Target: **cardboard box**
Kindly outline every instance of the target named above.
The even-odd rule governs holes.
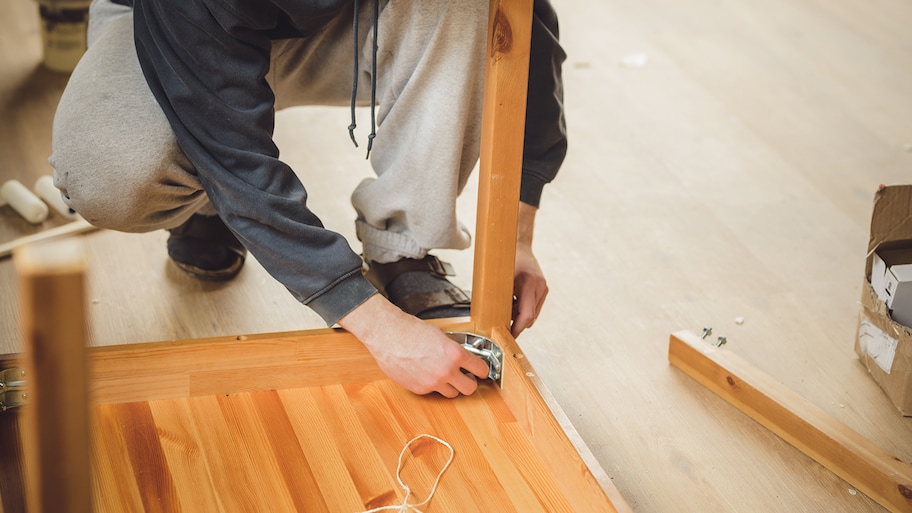
[[[872,284],[872,272],[875,261],[875,254],[882,256],[890,254],[893,250],[912,247],[912,185],[882,187],[875,194],[859,317],[855,346],[855,350],[873,378],[903,415],[912,417],[912,328],[894,321],[885,302],[877,294]]]

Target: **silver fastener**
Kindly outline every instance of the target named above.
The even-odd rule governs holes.
[[[720,336],[714,345],[717,347],[721,347],[727,343],[727,340],[725,336]]]
[[[712,332],[712,328],[707,326],[703,328],[703,331],[701,337],[703,339],[707,338]]]

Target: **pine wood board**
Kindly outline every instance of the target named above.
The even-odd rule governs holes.
[[[393,474],[399,450],[416,434],[429,433],[449,441],[457,449],[457,463],[447,472],[450,489],[443,485],[432,511],[463,511],[467,503],[478,511],[561,512],[627,512],[631,510],[544,387],[506,328],[494,330],[493,338],[505,351],[503,388],[485,380],[477,394],[455,400],[411,394],[385,378],[360,344],[343,332],[334,330],[142,344],[92,349],[89,354],[92,382],[97,383],[92,392],[92,466],[95,511],[248,511],[266,503],[271,511],[362,511],[399,498]],[[0,458],[11,476],[18,470],[15,454]],[[12,504],[18,499],[13,482],[0,495]],[[420,484],[435,475],[428,469],[413,478]],[[443,322],[441,328],[467,327],[466,322]],[[197,386],[169,386],[174,381],[197,382]],[[193,372],[218,378],[194,380]],[[316,350],[330,345],[338,355]],[[295,362],[295,354],[307,356]],[[287,367],[285,375],[275,369]]]
[[[739,356],[711,345],[690,332],[682,331],[670,335],[668,358],[671,363],[808,456],[827,468],[894,513],[912,513],[912,466],[908,465],[833,418],[809,402]]]
[[[398,453],[413,436],[428,432],[451,443],[456,454],[426,512],[493,511],[532,513],[539,512],[613,511],[597,504],[585,509],[576,509],[555,478],[553,466],[533,449],[535,445],[494,385],[485,383],[477,394],[456,401],[412,395],[386,379],[365,383],[103,405],[93,408],[96,511],[268,511],[355,512],[402,501],[403,495],[395,480]],[[424,497],[446,457],[445,449],[424,439],[412,447],[413,461],[407,460],[402,476],[417,497]]]
[[[484,89],[478,189],[475,252],[475,271],[473,277],[472,318],[482,327],[509,325],[511,317],[513,279],[521,172],[523,164],[523,132],[526,110],[526,96],[532,21],[532,0],[490,0],[487,53]]]

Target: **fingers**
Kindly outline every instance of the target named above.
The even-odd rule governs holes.
[[[461,348],[460,347],[462,354],[462,359],[459,364],[461,368],[469,372],[473,375],[481,379],[487,378],[490,372],[488,365],[485,361],[480,358]]]
[[[440,384],[428,392],[435,391],[448,398],[455,398],[461,395],[471,395],[478,389],[478,381],[471,376],[459,371],[447,378],[446,382]]]
[[[411,391],[420,395],[436,392],[447,398],[455,398],[461,395],[471,395],[478,389],[478,382],[476,377],[487,378],[489,371],[487,363],[462,347],[456,342],[440,333],[440,339],[442,352],[436,365],[436,371],[430,369],[426,377],[430,378],[423,386],[407,387]]]
[[[513,318],[513,323],[511,327],[511,333],[515,339],[519,334],[534,323],[536,317],[536,313],[532,303],[533,300],[529,294],[521,294],[517,299],[514,307]]]
[[[524,330],[532,325],[538,317],[548,293],[547,282],[529,244],[518,243],[514,273],[514,295],[517,299],[514,305],[511,333],[515,338]]]
[[[448,398],[457,398],[460,394],[467,396],[473,394],[478,388],[478,382],[474,376],[465,374],[460,371],[450,377],[447,382],[437,388],[436,391]],[[487,378],[487,365],[482,361],[476,357],[472,356],[472,358],[479,361],[485,369],[484,377]]]
[[[542,281],[527,282],[520,284],[517,288],[517,300],[514,306],[513,317],[513,323],[511,327],[511,333],[515,339],[522,331],[532,326],[542,310],[548,291],[547,285]]]
[[[458,394],[467,395],[473,394],[478,389],[478,383],[475,379],[460,372],[458,377],[457,375],[451,380],[450,387],[457,390]]]
[[[486,379],[489,373],[488,365],[480,358],[472,354],[454,342],[449,347],[447,352],[451,367],[451,371],[446,379],[446,383],[437,390],[446,397],[454,397],[451,393],[454,389],[457,394],[470,395],[476,391],[479,386],[475,377]],[[472,374],[470,375],[463,374],[463,369]]]
[[[457,398],[461,394],[456,388],[448,384],[442,386],[436,391],[445,397],[451,399]]]
[[[445,397],[454,398],[461,394],[468,395],[474,393],[479,385],[474,377],[487,378],[489,370],[486,363],[469,352],[434,326],[405,313],[380,295],[375,295],[356,309],[340,320],[340,325],[354,334],[363,342],[385,374],[392,380],[411,392],[421,395],[437,392]],[[463,369],[471,374],[464,374]]]

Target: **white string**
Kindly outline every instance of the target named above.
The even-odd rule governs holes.
[[[407,513],[412,510],[418,513],[424,513],[417,507],[427,505],[435,493],[439,483],[442,477],[454,459],[455,452],[452,446],[445,441],[430,434],[421,434],[410,440],[403,448],[399,456],[396,474],[397,481],[406,494],[401,505],[394,505],[384,506],[361,512],[362,513],[376,513],[382,511],[387,511],[396,510],[400,513]],[[450,453],[448,460],[441,469],[426,499],[418,503],[410,504],[408,500],[412,493],[411,489],[402,481],[401,474],[404,456],[412,444],[422,438],[429,438],[443,445],[449,449]]]

